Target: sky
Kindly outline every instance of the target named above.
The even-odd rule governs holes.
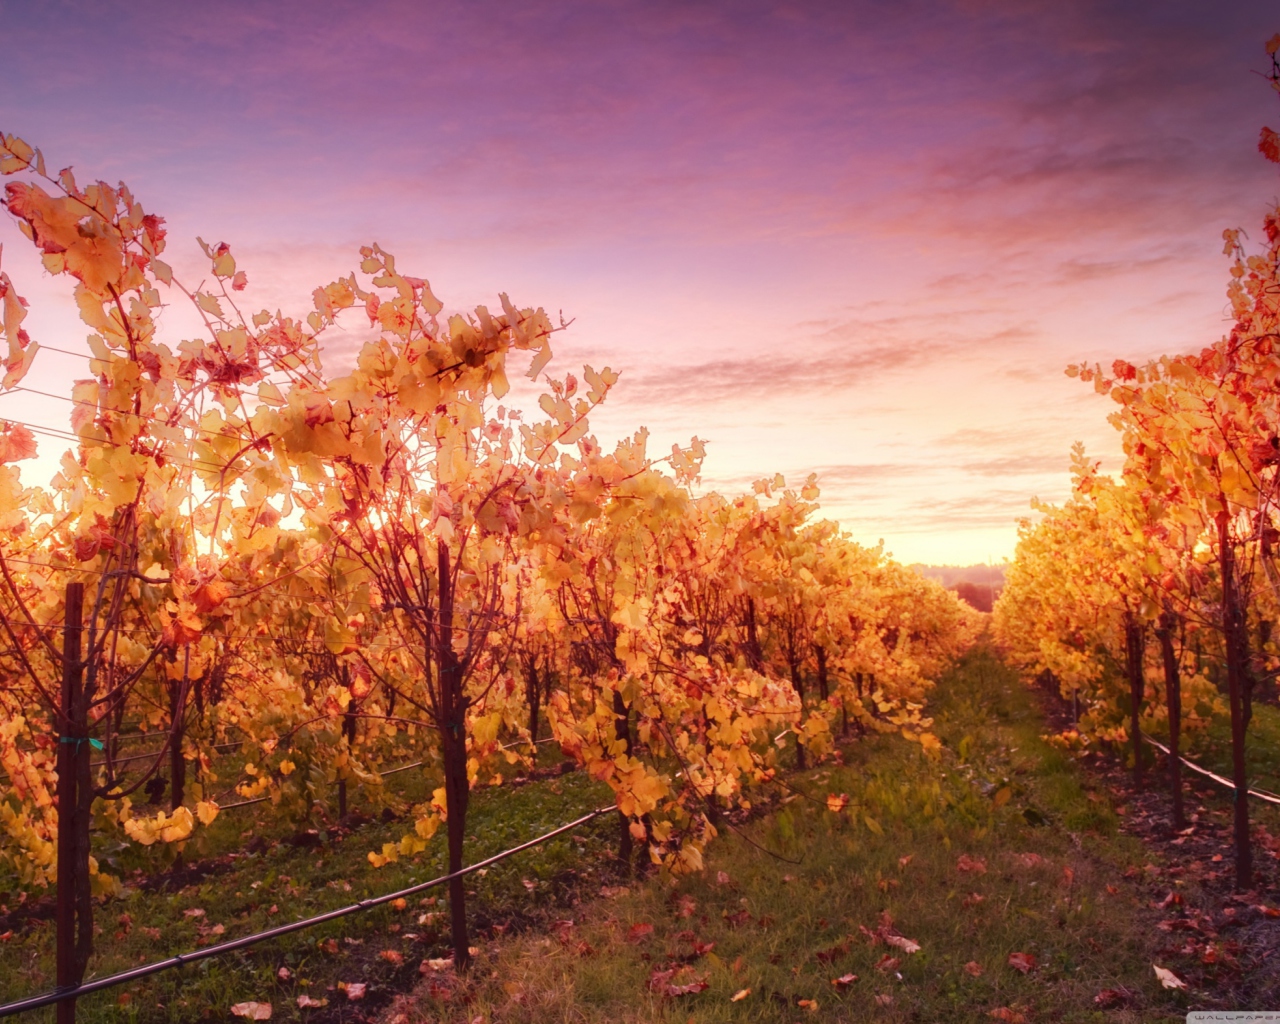
[[[311,290],[357,267],[359,246],[376,241],[454,310],[495,303],[500,292],[572,322],[553,342],[557,376],[588,363],[621,371],[621,380],[591,424],[605,446],[645,425],[656,452],[696,435],[709,443],[701,487],[735,494],[780,471],[792,484],[818,472],[824,514],[905,562],[964,564],[1009,558],[1031,499],[1063,500],[1075,440],[1114,468],[1118,449],[1105,400],[1062,372],[1070,361],[1136,360],[1205,346],[1227,331],[1222,229],[1241,226],[1255,235],[1280,181],[1255,148],[1261,125],[1280,127],[1280,101],[1263,78],[1265,41],[1280,28],[1274,4],[1146,0],[1064,3],[983,0],[795,3],[628,0],[413,3],[0,3],[0,128],[42,148],[51,167],[74,166],[79,180],[126,181],[147,210],[167,218],[171,262],[193,280],[203,264],[195,239],[228,242],[249,279],[249,305],[305,313]],[[3,267],[32,305],[26,327],[41,344],[87,352],[66,282],[46,276],[27,243],[8,220],[0,224]],[[0,395],[0,417],[65,428],[69,404],[23,391]],[[62,396],[87,367],[80,356],[43,352],[25,385]],[[350,366],[359,338],[336,337],[324,354],[332,373]],[[47,478],[62,447],[48,438],[23,480]],[[164,327],[183,337],[177,313]]]

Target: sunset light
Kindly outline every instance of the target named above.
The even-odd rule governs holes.
[[[1061,498],[1068,487],[1069,444],[1080,439],[1112,465],[1117,451],[1101,402],[1061,372],[1076,359],[1150,356],[1209,344],[1225,331],[1222,229],[1254,226],[1277,181],[1253,145],[1274,99],[1256,73],[1271,11],[1266,4],[987,7],[847,4],[746,5],[730,14],[707,5],[478,4],[365,8],[211,5],[200,8],[9,6],[0,127],[36,141],[54,164],[109,181],[122,179],[169,224],[173,265],[192,279],[202,258],[194,238],[230,242],[249,279],[248,306],[306,312],[312,287],[356,268],[358,246],[377,241],[456,309],[494,302],[499,290],[573,320],[556,345],[557,366],[611,365],[623,378],[592,427],[607,444],[644,423],[660,449],[695,434],[709,440],[703,485],[729,491],[779,471],[795,481],[818,471],[825,509],[862,541],[884,543],[900,560],[962,564],[1007,558],[1030,497]],[[28,329],[41,344],[81,351],[84,338],[65,287],[43,275],[11,223],[3,225],[4,265],[32,306]],[[61,394],[82,369],[75,357],[46,352],[27,386]],[[0,413],[64,428],[67,414],[38,396],[5,395]],[[356,342],[328,344],[326,366],[349,366]]]
[[[0,911],[0,1018],[75,1024],[673,1024],[1164,1022],[1261,1019],[1280,1005],[1280,10],[1274,3],[805,0],[473,0],[184,4],[0,0]]]

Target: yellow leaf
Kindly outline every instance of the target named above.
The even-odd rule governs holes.
[[[199,821],[206,826],[210,825],[216,818],[219,812],[219,807],[214,801],[199,801],[196,806],[196,811]]]

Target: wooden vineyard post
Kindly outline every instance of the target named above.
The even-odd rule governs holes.
[[[1177,621],[1175,615],[1167,609],[1160,614],[1158,635],[1160,644],[1165,677],[1169,738],[1168,766],[1173,800],[1172,820],[1174,829],[1180,830],[1185,827],[1185,815],[1179,751],[1181,727],[1181,684],[1178,660],[1173,648],[1173,631]]]
[[[1126,652],[1126,668],[1130,689],[1129,728],[1134,760],[1133,775],[1135,786],[1142,789],[1144,776],[1142,736],[1140,728],[1140,718],[1145,685],[1144,672],[1145,640],[1143,626],[1131,612],[1125,615],[1124,629]]]
[[[1235,848],[1236,886],[1241,892],[1252,887],[1252,854],[1249,827],[1246,751],[1246,722],[1243,697],[1245,662],[1244,613],[1239,603],[1233,544],[1229,532],[1229,513],[1224,510],[1217,515],[1219,565],[1222,583],[1222,622],[1231,720],[1233,781],[1235,786],[1233,816]]]
[[[83,583],[72,582],[67,585],[65,599],[65,618],[59,724],[60,737],[57,756],[57,790],[58,812],[57,857],[56,962],[57,985],[61,989],[76,986],[81,979],[77,940],[78,880],[76,874],[79,864],[77,855],[78,759],[89,752],[80,749],[88,740],[81,692],[83,666],[81,654]],[[76,1000],[72,996],[57,1003],[57,1024],[74,1024]]]

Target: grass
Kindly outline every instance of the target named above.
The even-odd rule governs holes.
[[[755,843],[773,852],[771,857],[731,833],[712,847],[705,874],[677,880],[655,877],[579,909],[573,920],[495,943],[482,953],[471,979],[462,985],[435,977],[388,1013],[390,1024],[441,1020],[504,1022],[722,1021],[791,1022],[802,1020],[985,1022],[995,1019],[1070,1022],[1183,1020],[1186,998],[1161,988],[1152,970],[1153,917],[1137,885],[1123,878],[1147,860],[1141,844],[1118,833],[1107,797],[1090,791],[1069,756],[1041,741],[1043,722],[1030,692],[984,649],[977,649],[938,688],[934,709],[945,748],[941,760],[928,761],[917,746],[892,736],[873,737],[846,747],[843,765],[803,774],[771,813],[745,828]],[[1103,1010],[1094,1001],[1106,989],[1127,990],[1126,1005]],[[885,943],[885,933],[913,939],[922,948],[910,954]],[[824,805],[826,794],[848,794],[849,804],[837,815]],[[1024,974],[1009,964],[1014,953],[1030,954],[1036,966]],[[661,988],[704,984],[705,990],[676,995]]]
[[[1035,696],[981,646],[940,683],[931,705],[945,749],[935,761],[898,736],[870,736],[844,747],[842,762],[789,778],[766,815],[717,840],[702,876],[616,884],[611,816],[472,877],[470,909],[480,957],[469,981],[427,970],[427,984],[385,1008],[419,979],[419,963],[445,954],[444,892],[397,910],[386,907],[80,1000],[82,1023],[227,1020],[236,1001],[270,1002],[274,1021],[353,1022],[381,1012],[390,1024],[442,1019],[496,1021],[989,1021],[1002,1008],[1010,1021],[1181,1021],[1186,998],[1160,988],[1152,971],[1155,921],[1141,882],[1151,856],[1137,840],[1121,835],[1108,796],[1093,790],[1069,754],[1047,744]],[[99,976],[318,913],[444,873],[443,832],[425,854],[372,871],[365,854],[404,833],[405,820],[382,820],[375,812],[425,798],[434,780],[413,770],[387,779],[388,801],[353,792],[353,806],[375,814],[349,834],[317,818],[313,835],[256,807],[221,814],[196,851],[209,873],[174,886],[156,850],[104,846],[95,852],[128,882],[127,896],[97,907],[100,934],[89,976]],[[473,794],[467,860],[476,861],[572,819],[608,799],[605,790],[580,772],[519,786],[481,787]],[[0,1002],[47,990],[54,982],[52,922],[43,920],[0,941]],[[1266,753],[1280,742],[1280,712],[1259,705],[1252,730],[1260,782],[1267,785]],[[1101,1009],[1093,1000],[1107,989],[1131,993],[1119,1008]],[[922,948],[909,954],[885,943],[884,934],[912,938]],[[1009,965],[1010,953],[1029,954],[1037,965],[1025,975]],[[365,1000],[349,1003],[339,984],[365,982]],[[1215,734],[1211,729],[1195,754],[1213,766]],[[706,982],[706,990],[671,996],[659,987]],[[842,812],[827,809],[826,794],[848,795]],[[329,1005],[302,1011],[295,1001],[304,994]],[[961,855],[986,871],[960,871]],[[52,1021],[52,1008],[24,1018]],[[543,764],[558,760],[544,747]]]
[[[1280,760],[1275,756],[1280,747],[1280,708],[1255,701],[1246,740],[1246,762],[1249,785],[1280,794]],[[1232,774],[1230,718],[1227,714],[1214,717],[1204,730],[1187,734],[1185,757],[1230,779]],[[1165,741],[1165,736],[1157,734],[1157,738]]]
[[[442,875],[446,871],[442,829],[425,853],[373,871],[365,855],[403,834],[409,822],[376,818],[347,834],[317,819],[314,833],[298,832],[288,822],[270,818],[262,805],[220,815],[204,840],[206,876],[176,889],[163,874],[147,874],[163,867],[156,851],[98,850],[127,879],[126,896],[95,907],[95,923],[102,928],[87,977],[98,977],[333,909]],[[447,927],[442,888],[400,910],[383,907],[79,1000],[77,1019],[85,1023],[231,1020],[228,1007],[243,1000],[273,1002],[273,1020],[357,1020],[412,984],[420,959],[444,955]],[[596,820],[573,835],[556,839],[471,877],[473,927],[481,933],[491,920],[517,920],[559,900],[583,876],[591,878],[617,833],[613,821]],[[483,787],[474,791],[469,817],[468,862],[477,861],[560,825],[607,801],[607,790],[580,772],[519,786]],[[34,921],[0,943],[0,1003],[49,990],[55,982],[53,921]],[[431,781],[408,771],[387,781],[401,795],[430,789]],[[338,982],[365,982],[368,991],[362,1003],[347,1003]],[[300,994],[331,1001],[325,1010],[300,1010],[295,1002]],[[26,1021],[53,1021],[53,1007],[23,1016]],[[544,762],[556,758],[543,747]]]

